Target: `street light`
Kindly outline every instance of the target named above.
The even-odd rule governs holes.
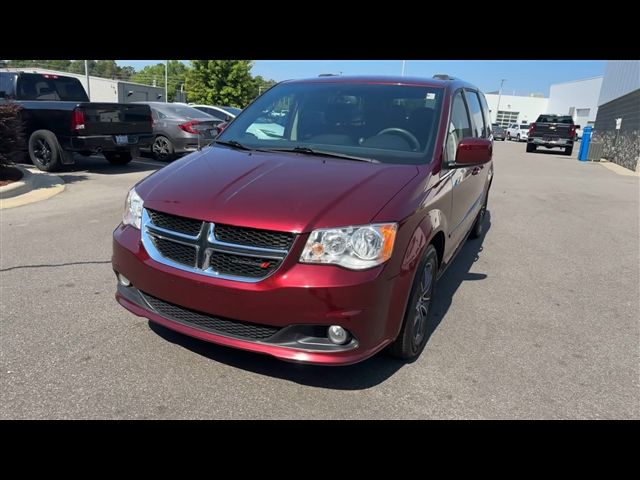
[[[165,60],[165,102],[168,102],[168,60]]]
[[[406,60],[404,60],[403,59],[402,64],[401,76],[404,76],[405,74]]]
[[[496,123],[498,123],[499,105],[500,107],[501,96],[502,92],[503,84],[507,79],[501,79],[500,89],[499,90],[499,95],[496,110]]]

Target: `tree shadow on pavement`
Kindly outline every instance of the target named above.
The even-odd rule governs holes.
[[[339,367],[331,367],[290,363],[268,356],[217,345],[180,334],[162,326],[149,321],[148,325],[154,332],[166,340],[212,360],[255,373],[288,380],[304,385],[321,388],[341,390],[361,390],[373,387],[385,381],[407,364],[382,352],[369,359],[354,365]],[[437,284],[433,308],[428,327],[428,337],[432,335],[446,314],[451,304],[451,299],[463,281],[486,279],[486,274],[470,273],[470,268],[479,257],[485,236],[490,227],[490,211],[486,212],[484,233],[480,238],[468,241]]]

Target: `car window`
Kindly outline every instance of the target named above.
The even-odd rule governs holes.
[[[478,97],[477,93],[475,92],[465,90],[465,95],[471,118],[473,123],[472,136],[479,138],[487,138],[488,136],[487,130],[485,126],[485,121]]]
[[[88,101],[88,98],[80,81],[75,78],[44,74],[23,74],[18,77],[18,83],[17,87],[19,98],[26,100],[43,100],[66,101]]]
[[[527,124],[522,124],[521,126],[520,124],[520,129],[523,130],[527,130],[529,129],[529,125]]]
[[[206,114],[197,109],[192,107],[175,104],[166,103],[168,104],[162,106],[159,110],[167,116],[174,118],[185,118],[189,119],[198,118],[203,118]]]
[[[461,90],[455,94],[452,105],[446,148],[448,161],[454,161],[458,145],[463,138],[472,136],[472,132],[468,114],[462,95]]]
[[[270,89],[248,106],[220,135],[220,140],[236,140],[248,146],[258,148],[293,148],[301,146],[313,149],[369,158],[385,163],[423,164],[431,161],[443,96],[443,88],[418,85],[330,82],[293,82],[280,84]]]

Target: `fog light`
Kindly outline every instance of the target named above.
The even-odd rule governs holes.
[[[123,275],[119,273],[117,275],[119,283],[124,286],[127,287],[131,286],[131,283],[128,278],[127,278]]]
[[[340,345],[344,344],[348,341],[349,337],[348,333],[345,329],[340,326],[333,325],[328,328],[328,336],[331,342],[335,344]]]

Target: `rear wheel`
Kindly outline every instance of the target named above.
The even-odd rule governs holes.
[[[116,165],[123,165],[127,164],[132,160],[132,156],[130,152],[103,152],[103,154],[109,163]]]
[[[167,161],[172,159],[174,155],[175,150],[173,145],[171,141],[165,136],[160,135],[156,137],[152,146],[152,152],[153,156],[156,160],[163,161]]]
[[[33,164],[40,170],[48,172],[56,171],[60,169],[62,162],[62,157],[64,153],[56,137],[51,131],[45,130],[37,130],[32,133],[29,139],[28,148],[30,158]]]
[[[535,152],[537,148],[535,144],[531,143],[527,143],[526,150],[528,152]]]
[[[511,140],[511,137],[509,132],[508,134],[507,132],[506,137],[507,140]]]
[[[572,155],[573,147],[566,147],[564,151],[564,154],[568,156],[570,156]]]
[[[402,327],[398,336],[389,348],[389,354],[407,360],[415,360],[420,354],[424,348],[428,339],[428,322],[438,267],[438,257],[435,247],[429,244],[417,270]]]

